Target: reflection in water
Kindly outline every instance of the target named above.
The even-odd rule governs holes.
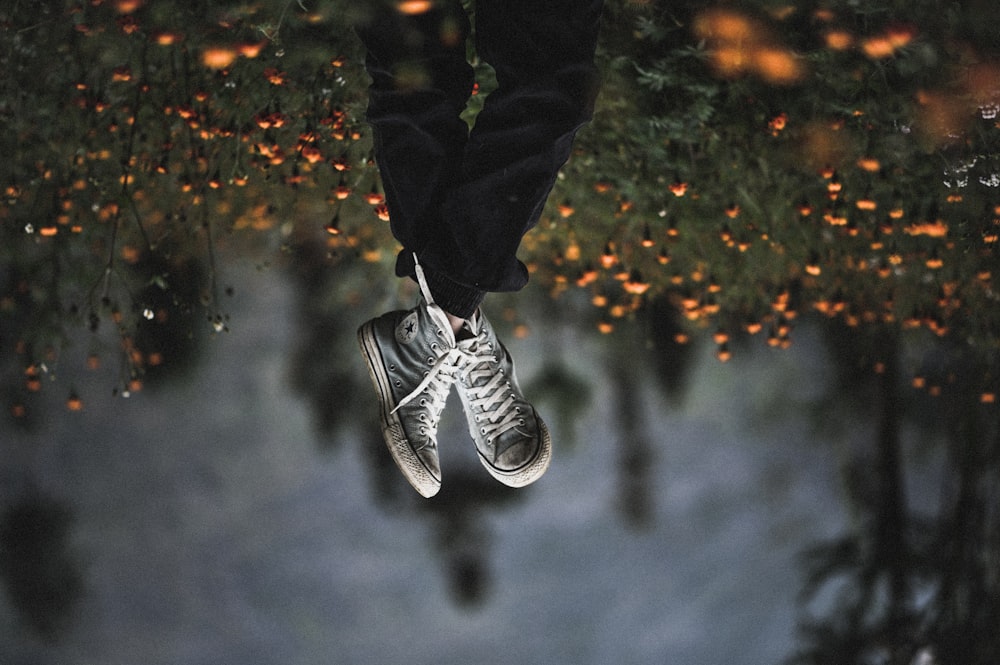
[[[620,494],[619,505],[622,515],[628,524],[637,528],[647,526],[654,512],[650,490],[650,474],[653,467],[653,449],[647,435],[641,396],[636,394],[635,367],[630,367],[625,356],[629,349],[627,344],[614,347],[620,351],[609,353],[609,376],[615,400],[614,411],[618,416],[614,429],[619,435],[619,467],[617,479]]]
[[[489,531],[489,518],[506,504],[522,500],[517,494],[485,477],[478,469],[474,472],[449,473],[448,478],[449,488],[441,490],[442,499],[417,509],[429,515],[434,534],[434,541],[446,566],[449,589],[456,602],[463,605],[474,605],[487,600],[491,581],[490,564],[491,535]]]
[[[84,590],[83,576],[71,551],[70,534],[73,521],[71,512],[56,500],[39,494],[37,490],[29,490],[17,502],[6,506],[0,518],[0,574],[9,598],[26,625],[46,641],[57,640],[60,633],[72,619],[74,610]]]
[[[973,406],[967,377],[950,376],[951,393],[935,404],[919,399],[907,406],[900,372],[901,342],[890,329],[864,333],[840,328],[829,331],[838,340],[841,387],[853,411],[867,407],[877,423],[873,439],[848,451],[842,472],[855,527],[838,539],[808,549],[805,561],[807,578],[802,597],[809,602],[832,588],[825,616],[809,617],[802,623],[808,646],[799,659],[803,662],[913,662],[918,654],[930,654],[932,663],[990,662],[996,659],[1000,645],[991,635],[1000,599],[996,510],[999,427],[994,409]],[[903,429],[911,417],[941,435],[947,462],[933,513],[918,511],[908,492],[929,489],[913,482],[905,457]],[[880,373],[865,380],[854,370],[867,354],[880,359]]]
[[[346,423],[359,406],[360,398],[369,390],[366,378],[357,374],[356,341],[356,318],[347,314],[364,297],[367,303],[378,302],[389,296],[378,291],[388,289],[384,280],[378,279],[378,270],[361,268],[360,273],[348,263],[332,260],[328,249],[321,242],[306,240],[295,245],[290,271],[296,285],[297,312],[302,338],[295,348],[292,376],[293,386],[311,402],[317,429],[325,441],[332,441],[334,433]]]
[[[393,533],[423,533],[430,552],[407,553],[362,583],[390,590],[373,601],[402,632],[396,605],[419,615],[435,598],[417,561],[430,561],[465,621],[490,620],[512,644],[532,627],[516,624],[511,595],[587,598],[592,605],[559,608],[558,622],[594,626],[613,609],[627,618],[595,637],[560,633],[567,644],[613,642],[606,634],[645,630],[633,644],[574,655],[574,662],[618,660],[621,653],[671,654],[684,625],[711,655],[717,626],[730,624],[728,600],[710,614],[655,614],[663,600],[702,608],[728,577],[711,562],[742,559],[755,522],[727,524],[727,539],[684,540],[678,517],[707,532],[748,468],[780,468],[768,455],[816,463],[761,482],[741,508],[779,511],[767,498],[795,486],[838,477],[843,506],[817,488],[801,510],[824,528],[769,525],[801,552],[801,570],[783,569],[764,583],[800,585],[799,639],[781,641],[800,663],[1000,663],[995,617],[1000,615],[1000,453],[997,279],[998,52],[995,3],[968,3],[943,12],[937,3],[751,3],[707,12],[704,3],[610,2],[601,54],[608,90],[539,228],[524,248],[534,284],[515,311],[494,303],[501,334],[536,352],[521,380],[561,433],[551,481],[520,495],[495,485],[478,467],[458,465],[435,502],[416,502],[401,481],[370,420],[371,392],[357,357],[355,329],[366,313],[412,302],[412,288],[389,286],[392,249],[366,128],[360,117],[366,85],[348,25],[365,6],[347,2],[269,3],[201,12],[173,3],[41,3],[35,16],[0,8],[5,162],[0,167],[0,382],[3,486],[0,546],[5,596],[18,619],[3,618],[24,662],[93,642],[75,630],[104,630],[134,607],[106,608],[123,594],[97,565],[109,555],[91,541],[139,530],[126,508],[150,491],[138,480],[121,507],[89,496],[90,458],[141,478],[183,506],[161,532],[194,550],[191,520],[204,519],[223,534],[210,541],[276,551],[307,566],[279,583],[240,560],[178,553],[177,577],[241,578],[221,615],[263,607],[268,627],[287,619],[267,582],[312,599],[286,643],[303,643],[332,626],[349,625],[338,605],[356,579],[309,573],[308,564],[335,550],[359,576],[376,567],[365,545],[387,557],[400,543],[368,534],[388,519]],[[218,489],[255,443],[226,438],[263,405],[240,402],[210,427],[155,447],[116,448],[112,435],[134,411],[155,419],[160,403],[219,401],[257,385],[229,366],[206,387],[195,377],[239,337],[218,334],[254,313],[234,306],[244,292],[233,257],[252,259],[267,277],[291,279],[288,380],[308,409],[324,459],[339,467],[354,452],[365,482],[344,481],[343,493],[307,494],[302,470],[279,476],[289,444],[232,483],[256,491],[229,495]],[[364,523],[309,523],[309,533],[342,529],[355,548],[308,539],[294,525],[331,504]],[[724,421],[741,441],[734,463],[718,439],[685,444],[683,415],[701,410],[708,439]],[[814,330],[829,361],[810,387],[789,382]],[[238,505],[256,518],[270,492],[295,506],[266,529],[245,527]],[[156,620],[184,625],[208,602],[176,599]],[[723,391],[760,359],[770,369],[743,396]],[[649,566],[645,585],[618,587],[621,560]],[[597,521],[606,485],[629,535]],[[108,427],[83,446],[74,427],[99,409]],[[779,448],[787,422],[812,421],[812,433]],[[171,476],[161,455],[192,466],[199,482]],[[599,602],[563,587],[583,578],[608,596]],[[733,403],[706,402],[708,376]],[[260,543],[272,528],[300,549]],[[534,565],[528,587],[511,551]],[[256,332],[262,338],[287,321],[264,320]],[[706,346],[729,365],[699,363]],[[670,575],[676,567],[699,588],[696,593]],[[567,557],[553,540],[584,548]],[[732,582],[763,594],[757,579]],[[53,644],[39,647],[20,625]],[[100,393],[139,398],[107,403]],[[605,540],[624,543],[612,557]]]
[[[945,389],[939,399],[915,391],[901,380],[901,363],[910,355],[899,339],[882,330],[872,334],[817,319],[806,326],[822,329],[838,380],[778,406],[769,428],[798,417],[787,408],[814,415],[816,443],[793,441],[796,447],[831,446],[840,453],[843,492],[851,519],[842,532],[826,529],[829,538],[810,544],[789,533],[803,555],[801,572],[780,569],[786,585],[803,576],[799,648],[794,650],[799,662],[914,662],[917,653],[935,653],[936,662],[989,662],[999,648],[990,625],[996,601],[997,545],[996,508],[997,422],[989,406],[974,403],[963,412],[948,405],[969,405],[970,401]],[[530,531],[541,547],[553,547],[544,530],[554,528],[566,539],[581,511],[595,513],[580,478],[602,497],[603,477],[610,473],[607,497],[634,535],[607,534],[628,550],[642,533],[657,540],[679,513],[693,522],[678,525],[699,532],[718,518],[720,506],[709,496],[693,516],[678,510],[688,500],[684,487],[704,477],[737,484],[745,469],[716,465],[692,468],[682,455],[700,459],[717,455],[719,442],[685,444],[683,429],[662,414],[696,409],[703,366],[679,383],[686,387],[666,394],[653,387],[654,363],[643,369],[647,336],[661,327],[641,318],[612,335],[583,336],[570,385],[587,376],[591,407],[577,415],[576,444],[561,447],[552,483],[518,493],[494,483],[475,462],[460,422],[443,429],[442,443],[468,446],[470,459],[448,464],[448,482],[435,501],[418,500],[402,481],[369,417],[371,405],[360,368],[349,368],[354,353],[353,323],[366,313],[346,314],[343,297],[330,297],[330,316],[322,316],[315,298],[303,297],[308,252],[303,248],[289,265],[294,306],[298,311],[286,351],[289,380],[306,400],[314,423],[322,424],[331,409],[341,417],[333,429],[318,431],[318,441],[337,444],[336,460],[342,460],[346,448],[357,451],[364,480],[350,484],[357,496],[334,495],[344,511],[365,510],[354,505],[372,504],[393,522],[390,528],[422,532],[429,551],[412,542],[397,543],[407,554],[430,562],[431,586],[442,584],[457,608],[492,618],[530,562],[533,546],[513,533],[527,514],[567,521]],[[75,639],[72,626],[58,632],[74,606],[110,590],[89,583],[66,549],[72,527],[63,509],[36,509],[29,497],[8,503],[4,544],[21,564],[5,568],[8,596],[26,624],[44,627],[54,639]],[[733,536],[679,553],[665,542],[670,564],[653,554],[647,564],[653,580],[692,558],[713,560],[724,552],[745,557],[746,529],[733,524]],[[179,376],[114,408],[126,411],[145,399],[152,406],[185,381]],[[527,354],[529,378],[551,375],[561,356]],[[595,474],[566,478],[562,471],[584,463],[603,447],[614,452],[600,457]],[[554,559],[546,575],[593,563],[585,550],[565,560]],[[543,297],[525,307],[549,309],[548,320],[577,320],[574,308],[555,308]],[[789,481],[776,478],[762,483],[753,500],[765,503]],[[326,354],[345,363],[343,383],[324,378]],[[745,434],[746,461],[770,453],[756,435]],[[796,353],[766,349],[736,338],[740,355]],[[860,357],[883,359],[880,374],[856,372]],[[753,409],[764,407],[753,403],[732,425],[754,432]],[[524,341],[546,347],[546,333],[558,331],[539,319],[538,336]],[[244,329],[252,311],[239,307],[232,312],[235,330]],[[709,361],[724,384],[736,379],[729,366]],[[317,361],[312,385],[302,381],[307,356]],[[294,502],[289,515],[313,513],[317,505]],[[226,443],[204,443],[228,465]],[[8,461],[5,473],[24,473],[33,466]],[[813,471],[821,478],[837,474],[833,464]],[[681,347],[695,357],[707,340]],[[573,496],[586,502],[581,509],[563,503]],[[819,514],[840,512],[838,507],[818,505]],[[214,340],[224,347],[238,342],[229,336]],[[508,561],[513,547],[527,561]],[[612,560],[609,568],[587,573],[614,576]],[[759,377],[781,382],[784,371]],[[401,565],[400,574],[410,575],[413,562]],[[246,478],[269,477],[263,468]],[[840,434],[824,436],[839,423]],[[550,380],[529,382],[540,389]],[[956,375],[952,388],[966,384]],[[726,621],[723,609],[713,620]]]

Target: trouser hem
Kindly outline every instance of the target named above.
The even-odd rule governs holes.
[[[425,265],[421,262],[427,283],[435,302],[448,313],[463,319],[471,318],[485,298],[486,291],[465,285],[455,281],[443,273],[436,271],[433,267]]]

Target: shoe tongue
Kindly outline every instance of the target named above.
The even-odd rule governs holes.
[[[476,334],[470,321],[466,320],[456,334],[456,342],[460,342],[466,340],[475,338]]]
[[[463,330],[467,329],[470,335],[475,336],[481,332],[483,317],[481,312],[478,308],[469,319],[466,320],[463,326]]]

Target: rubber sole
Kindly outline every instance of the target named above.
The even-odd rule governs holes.
[[[480,461],[487,470],[495,479],[504,484],[516,488],[523,487],[536,481],[545,473],[550,464],[552,451],[550,434],[544,422],[538,419],[539,431],[541,442],[536,456],[525,465],[517,469],[509,471],[498,469],[488,462],[482,454],[479,455]]]

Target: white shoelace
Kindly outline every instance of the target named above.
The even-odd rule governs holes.
[[[458,367],[463,383],[471,399],[469,405],[474,411],[474,420],[480,424],[480,432],[489,444],[498,436],[508,430],[513,429],[524,422],[519,407],[514,406],[516,398],[509,380],[505,373],[494,366],[499,362],[494,353],[494,349],[481,338],[476,339],[461,342],[463,363]],[[476,383],[486,378],[486,383],[477,386]]]
[[[437,359],[435,363],[414,390],[400,400],[392,411],[393,414],[402,407],[415,399],[422,394],[426,393],[428,398],[421,398],[420,405],[427,408],[428,414],[426,420],[421,416],[430,432],[435,432],[446,403],[447,397],[455,378],[455,368],[452,356],[458,349],[452,349]]]
[[[429,403],[422,401],[421,406],[427,407],[429,414],[425,423],[431,432],[435,432],[449,392],[459,373],[471,399],[469,406],[475,410],[474,419],[480,426],[480,432],[489,444],[505,431],[515,428],[524,422],[519,408],[514,405],[516,398],[508,378],[495,364],[499,362],[491,345],[486,342],[482,335],[468,340],[463,340],[437,358],[416,388],[397,403],[393,413],[422,394],[427,393]],[[422,293],[428,307],[436,307],[421,266],[414,255],[415,273]],[[483,379],[489,379],[481,387],[474,384]]]
[[[421,406],[427,407],[429,414],[425,422],[430,432],[435,432],[447,399],[448,394],[455,379],[455,360],[453,356],[460,350],[452,348],[437,358],[424,377],[414,390],[400,400],[392,411],[392,414],[425,392],[428,396],[427,401],[422,401]],[[427,283],[426,278],[415,253],[414,255],[415,271],[418,284],[429,311],[433,311],[436,306]],[[442,328],[449,323],[441,310],[440,315]]]
[[[471,399],[469,405],[474,411],[474,420],[480,425],[480,432],[489,444],[499,435],[524,423],[519,408],[514,405],[516,398],[509,381],[504,373],[494,368],[493,363],[497,362],[489,345],[485,345],[477,338],[469,343],[465,341],[441,355],[413,391],[399,401],[393,412],[425,393],[428,395],[427,402],[421,402],[422,406],[428,407],[429,414],[426,425],[433,431],[437,426],[451,387],[458,372]],[[474,384],[486,378],[487,382],[479,386]]]

